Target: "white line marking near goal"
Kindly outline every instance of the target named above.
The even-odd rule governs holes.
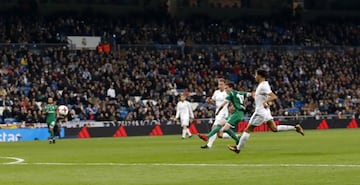
[[[218,167],[335,167],[356,168],[360,168],[360,164],[206,164],[202,163],[196,164],[187,164],[165,163],[77,163],[63,162],[65,163],[59,162],[42,162],[26,163],[20,162],[14,163],[14,162],[10,164],[27,165],[52,166],[176,166],[183,167],[181,166],[191,167],[189,166],[196,167],[213,167],[211,166]]]
[[[13,157],[1,157],[0,155],[0,159],[3,158],[1,159],[6,159],[15,160],[12,162],[0,163],[1,164],[9,165],[14,164],[20,164],[24,162],[25,160],[21,158]]]

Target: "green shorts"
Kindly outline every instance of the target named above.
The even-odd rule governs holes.
[[[226,118],[226,122],[230,124],[230,125],[235,127],[235,125],[236,127],[238,123],[243,120],[244,116],[244,111],[237,111],[239,110],[235,111]]]
[[[47,123],[48,127],[50,128],[54,128],[56,124],[56,121],[52,121],[49,123]]]

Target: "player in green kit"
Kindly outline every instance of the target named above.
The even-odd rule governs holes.
[[[231,128],[233,128],[243,119],[245,110],[244,102],[246,98],[252,95],[252,93],[233,90],[234,86],[234,84],[230,82],[226,83],[225,89],[228,93],[228,95],[225,100],[220,106],[216,113],[216,115],[217,115],[225,105],[226,107],[228,103],[231,102],[235,109],[234,110],[226,119],[221,120],[219,125],[218,125],[213,129],[206,135],[201,134],[197,135],[203,140],[208,142],[208,139],[219,131],[222,131],[228,133],[236,142],[237,143],[239,142],[239,138],[237,135]]]
[[[49,143],[51,144],[55,143],[55,135],[54,128],[56,124],[57,114],[57,107],[54,103],[53,98],[48,98],[48,104],[44,106],[43,112],[46,116],[46,123],[47,123],[50,135],[49,139]]]

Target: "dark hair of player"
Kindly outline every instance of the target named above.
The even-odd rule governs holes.
[[[234,88],[234,83],[229,81],[229,82],[226,83],[227,86],[231,88]]]
[[[268,76],[268,72],[266,70],[262,69],[258,69],[256,72],[256,73],[264,78],[267,78]]]

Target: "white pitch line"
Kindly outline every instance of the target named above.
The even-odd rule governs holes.
[[[54,162],[43,162],[25,163],[24,159],[16,157],[0,157],[0,158],[14,160],[13,162],[0,163],[0,165],[32,165],[55,166],[181,166],[187,166],[210,167],[214,166],[215,167],[341,167],[360,168],[360,164],[221,164],[199,163],[163,163],[88,163]]]
[[[5,165],[18,164],[23,163],[25,160],[21,158],[13,157],[1,157],[0,155],[0,158],[14,160],[13,162],[1,163],[0,164],[7,164]]]
[[[55,162],[36,162],[32,163],[14,163],[12,164],[22,165],[26,165],[59,166],[180,166],[195,167],[193,166],[204,167],[258,167],[335,167],[356,168],[360,168],[360,164],[210,164],[206,163],[192,164],[187,164],[165,163],[71,163],[63,162],[65,163]],[[6,163],[1,163],[4,164]]]

